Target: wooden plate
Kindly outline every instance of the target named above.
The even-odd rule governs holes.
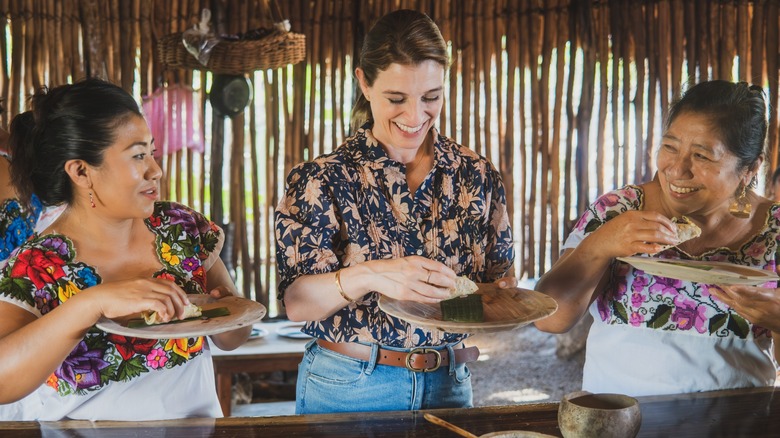
[[[551,298],[546,295],[536,291],[518,288],[499,289],[494,283],[480,283],[477,293],[483,296],[484,321],[476,323],[472,322],[464,322],[442,321],[440,305],[396,300],[383,295],[379,298],[379,308],[388,314],[416,325],[436,330],[459,333],[480,333],[504,331],[509,330],[523,326],[550,315],[557,310],[557,303]]]
[[[127,327],[127,320],[132,319],[116,320],[101,318],[96,325],[97,328],[109,333],[141,338],[156,339],[184,338],[210,335],[229,331],[259,322],[266,313],[266,308],[261,304],[255,301],[240,297],[227,297],[217,300],[206,294],[202,295],[192,295],[188,297],[192,303],[200,306],[205,310],[221,307],[227,307],[231,315],[206,319],[197,319],[171,324],[164,324],[141,327]]]
[[[617,259],[627,263],[648,274],[663,277],[706,284],[728,284],[759,285],[767,282],[780,280],[775,272],[747,266],[715,261],[700,261],[633,256],[631,257],[618,257]]]

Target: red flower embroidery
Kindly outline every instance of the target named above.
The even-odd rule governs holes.
[[[120,354],[123,360],[128,360],[136,354],[148,355],[158,340],[152,339],[145,339],[121,336],[119,335],[111,334],[107,336],[107,340],[115,344],[117,350]]]
[[[153,215],[148,218],[149,224],[156,228],[161,226],[162,220],[163,219],[159,216],[155,216]]]
[[[202,265],[199,268],[192,272],[193,280],[197,282],[201,287],[203,291],[206,291],[207,284],[206,281],[206,272]]]
[[[158,274],[157,273],[156,278],[157,278],[171,281],[175,283],[177,279],[176,278],[175,276],[167,272],[162,272]]]
[[[11,271],[10,276],[18,278],[23,277],[29,278],[34,284],[37,289],[41,289],[47,284],[53,283],[66,274],[61,267],[66,264],[55,251],[44,251],[38,248],[33,248],[20,253]]]

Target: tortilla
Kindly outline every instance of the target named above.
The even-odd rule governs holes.
[[[702,231],[698,226],[685,216],[681,216],[680,218],[672,218],[672,221],[676,223],[678,244],[674,245],[663,245],[663,249],[667,249],[689,240],[700,236]]]
[[[673,219],[677,224],[677,236],[680,243],[700,236],[702,231],[699,227],[688,218],[682,215],[680,219],[675,218]]]
[[[454,298],[471,294],[478,290],[477,284],[472,281],[468,278],[463,276],[457,278],[455,288],[450,288],[450,298]]]
[[[190,303],[184,308],[184,314],[182,320],[190,318],[198,317],[202,315],[202,308],[194,304]],[[153,325],[165,323],[159,318],[159,316],[156,311],[152,312],[147,311],[142,313],[144,320],[147,325]],[[177,318],[173,318],[172,321],[179,319]]]

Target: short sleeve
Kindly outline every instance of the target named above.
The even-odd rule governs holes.
[[[575,248],[591,233],[595,231],[608,221],[617,216],[627,211],[642,209],[644,193],[640,187],[629,185],[617,190],[606,193],[598,198],[594,203],[590,205],[580,217],[562,247],[562,251]]]
[[[208,271],[218,259],[223,246],[225,237],[222,229],[216,224],[208,219],[202,214],[184,205],[172,202],[162,202],[157,204],[155,213],[148,220],[150,226],[157,228],[158,232],[163,238],[163,242],[170,244],[175,242],[182,247],[182,252],[185,256],[190,252],[198,258],[204,269]]]
[[[339,226],[339,222],[328,178],[320,163],[303,163],[293,169],[287,179],[287,189],[276,210],[275,219],[277,250],[278,290],[278,299],[282,299],[288,286],[300,276],[331,272],[338,267],[338,259],[334,251]]]
[[[74,279],[70,274],[82,271],[68,265],[72,258],[72,243],[61,236],[52,235],[30,241],[21,246],[3,265],[0,271],[0,300],[14,304],[29,311],[37,317],[45,315],[78,291],[86,287],[88,282],[81,278]]]
[[[35,300],[35,295],[50,297],[47,291],[42,291],[31,290],[29,282],[21,282],[14,278],[9,274],[13,268],[14,270],[16,258],[12,258],[2,261],[2,269],[0,269],[0,302],[6,302],[26,310],[37,317],[43,316]]]
[[[488,187],[490,200],[488,231],[488,241],[486,258],[487,280],[494,281],[505,276],[514,261],[514,243],[508,215],[505,189],[501,177],[493,165],[487,162]]]

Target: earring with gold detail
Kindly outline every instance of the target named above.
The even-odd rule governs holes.
[[[89,197],[90,203],[92,208],[96,208],[96,206],[94,202],[92,191],[89,191]]]
[[[749,218],[751,214],[752,210],[752,206],[747,197],[746,193],[747,189],[747,185],[741,184],[742,186],[740,195],[732,202],[729,208],[729,213],[738,218]]]

